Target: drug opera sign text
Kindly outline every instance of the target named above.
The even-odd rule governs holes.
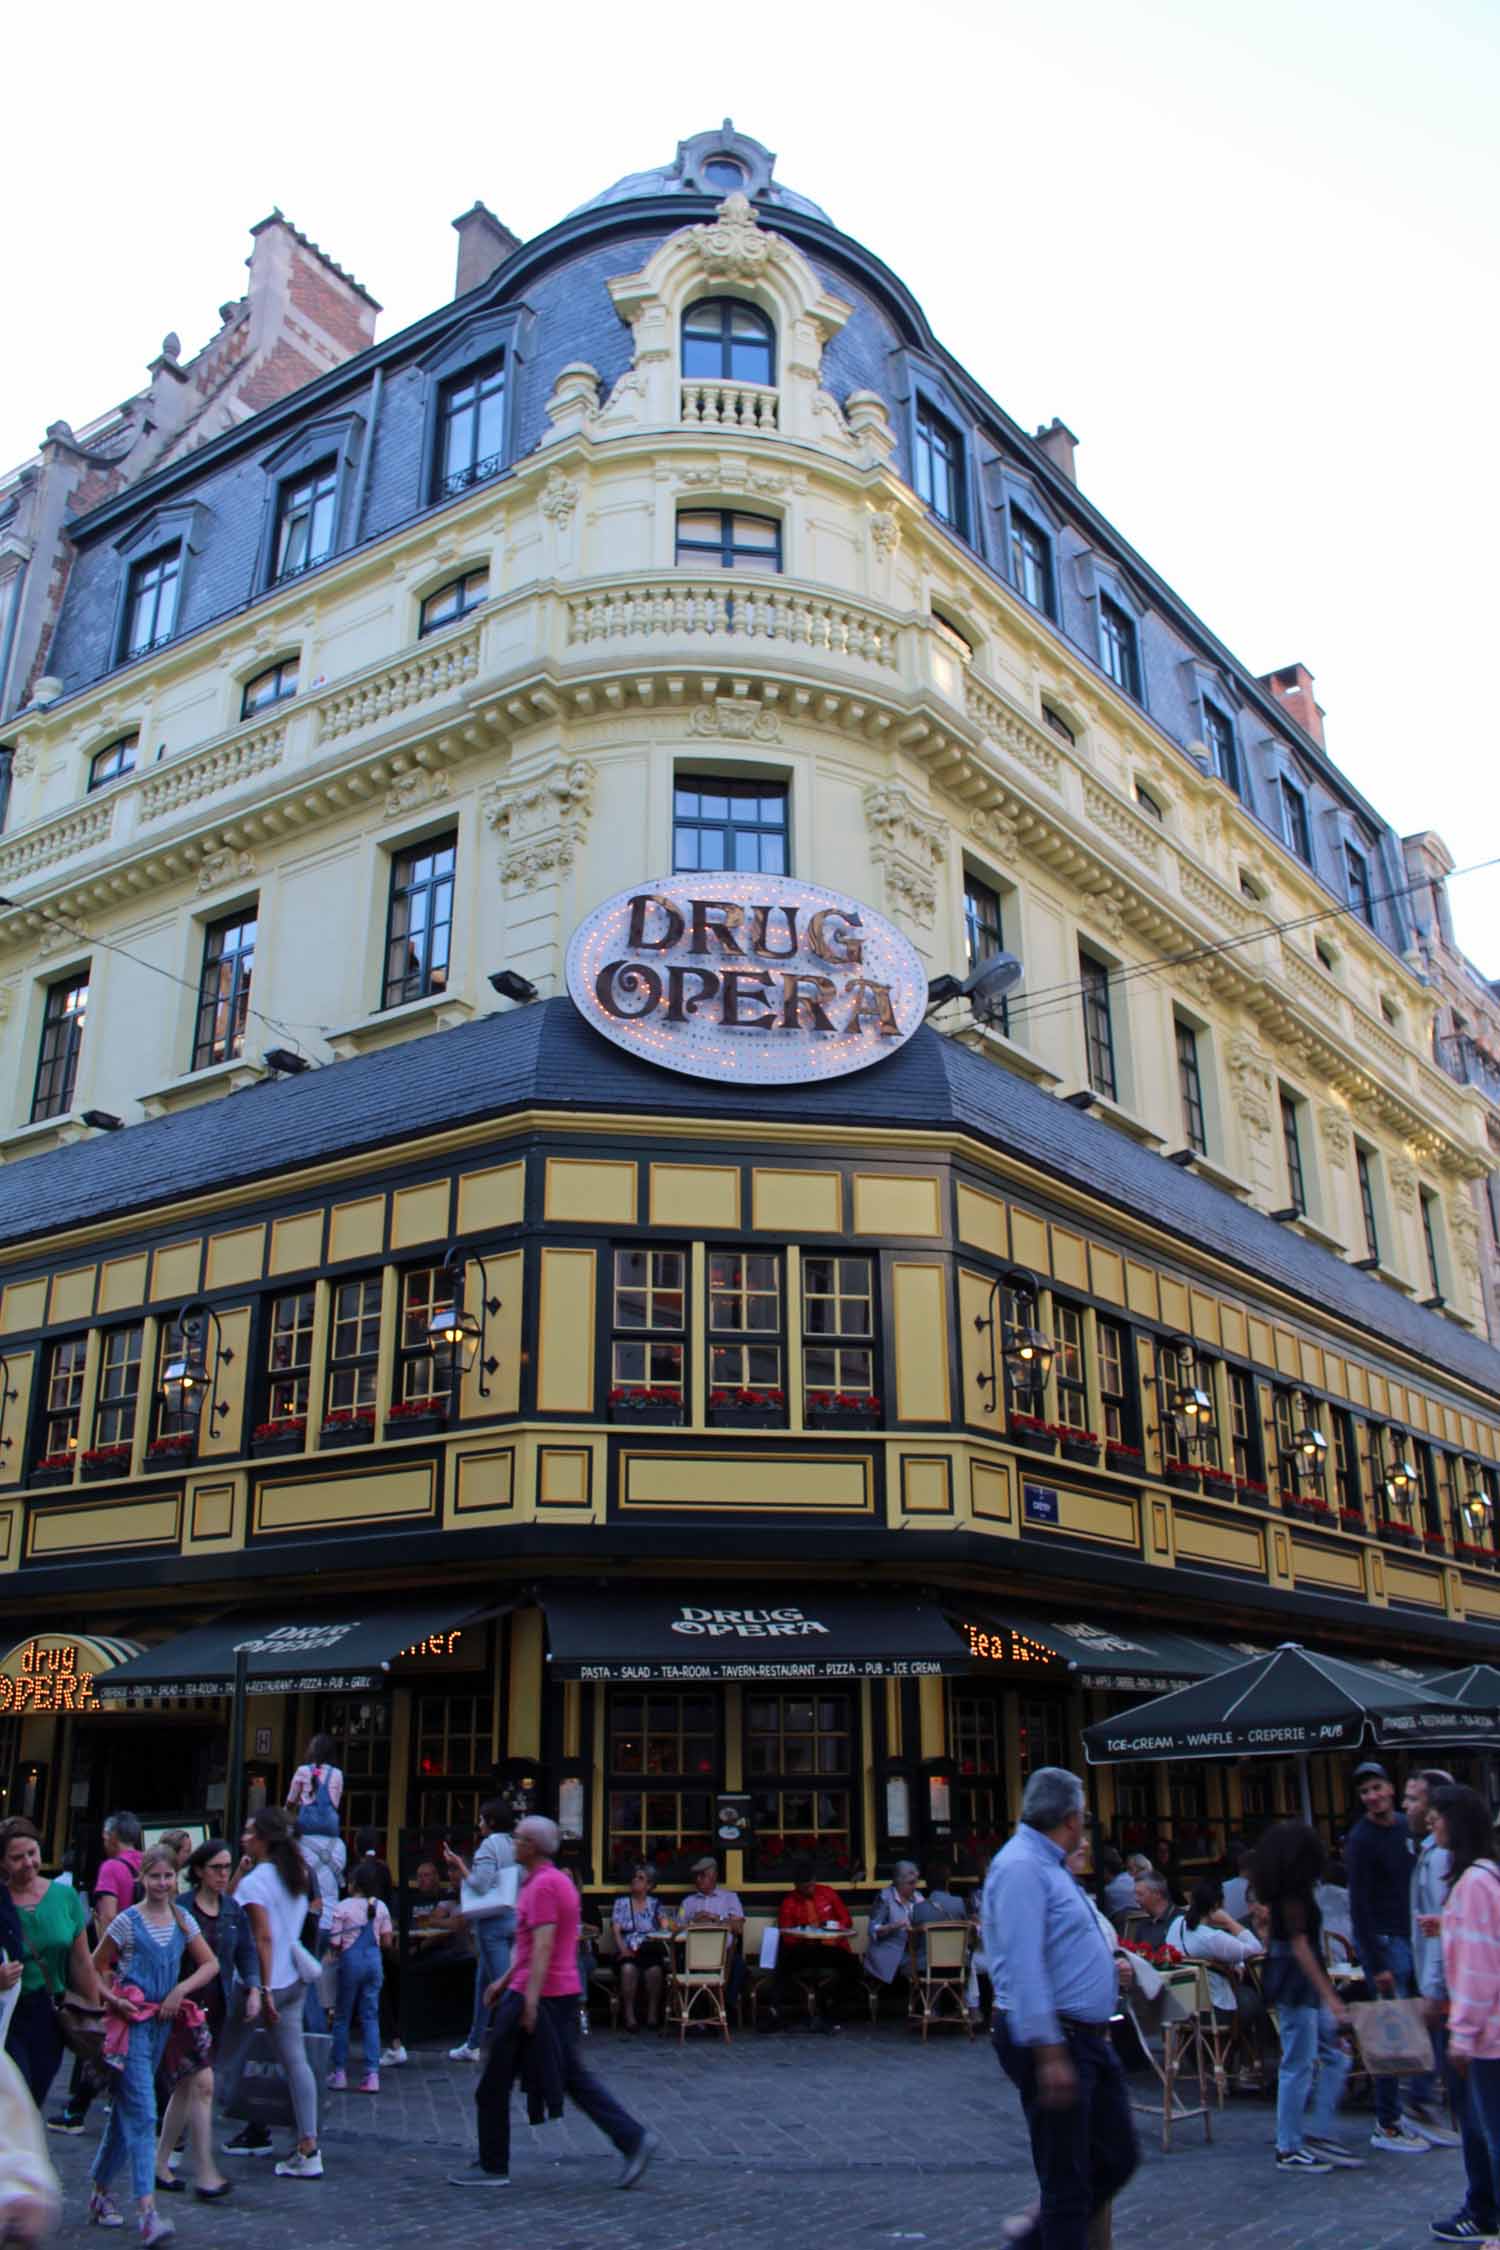
[[[888,1056],[920,1027],[927,1003],[927,975],[912,945],[879,914],[836,893],[784,876],[716,873],[662,877],[610,899],[579,925],[568,948],[566,981],[575,1004],[593,1027],[623,1048],[669,1068],[734,1084],[803,1083],[850,1073]]]

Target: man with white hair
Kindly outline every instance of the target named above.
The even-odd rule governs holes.
[[[1117,1976],[1113,1953],[1093,1906],[1067,1869],[1068,1858],[1084,1840],[1085,1792],[1077,1775],[1047,1766],[1032,1773],[1024,1791],[1020,1826],[991,1864],[983,1894],[982,1933],[994,1988],[993,2040],[1002,2067],[1020,2094],[1041,2194],[1040,2212],[1021,2239],[1035,2250],[1087,2250],[1109,2239],[1109,2207],[1136,2167],[1138,2153],[1125,2080],[1109,2039],[1108,2026],[1116,2004]]]
[[[495,2190],[509,2185],[510,2098],[525,2042],[535,2042],[538,2081],[567,2095],[607,2135],[625,2159],[618,2186],[634,2187],[659,2146],[658,2137],[622,2108],[603,2085],[584,2068],[579,2044],[581,1991],[577,1960],[581,1900],[573,1882],[554,1865],[561,1835],[555,1821],[535,1814],[519,1821],[512,1842],[523,1881],[516,1907],[515,1944],[509,1971],[485,1989],[484,2006],[498,2007],[489,2057],[476,2089],[479,2155],[467,2172],[450,2176],[450,2185]]]

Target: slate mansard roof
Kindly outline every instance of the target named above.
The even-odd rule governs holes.
[[[1476,1336],[1422,1308],[1303,1236],[929,1027],[880,1063],[822,1086],[740,1089],[668,1072],[607,1042],[586,1025],[569,999],[561,996],[286,1079],[275,1078],[208,1104],[0,1168],[0,1252],[19,1253],[33,1237],[151,1210],[176,1199],[288,1175],[300,1167],[531,1109],[722,1121],[728,1133],[741,1120],[842,1128],[854,1142],[862,1130],[956,1131],[1022,1159],[1044,1174],[1085,1185],[1108,1204],[1408,1351],[1467,1382],[1500,1392],[1500,1355]]]

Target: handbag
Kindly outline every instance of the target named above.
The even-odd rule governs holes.
[[[95,2092],[102,2091],[109,2082],[104,2057],[107,2014],[104,2006],[94,2007],[72,1991],[53,1996],[54,2020],[63,2045],[77,2058],[90,2085]]]
[[[1423,2018],[1421,2001],[1413,1996],[1350,2004],[1348,2011],[1363,2065],[1369,2076],[1417,2076],[1434,2068],[1434,2052],[1430,2033]]]
[[[295,2126],[296,2119],[289,2086],[268,2031],[257,2024],[222,2077],[221,2105],[225,2115],[268,2127]],[[325,2081],[331,2055],[332,2040],[325,2034],[304,2034],[303,2044],[318,2096],[318,2124],[321,2128]]]

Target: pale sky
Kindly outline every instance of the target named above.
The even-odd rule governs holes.
[[[166,330],[196,351],[243,284],[248,228],[275,204],[381,300],[384,338],[451,295],[457,214],[480,196],[521,236],[537,233],[624,173],[669,161],[678,141],[726,116],[778,152],[778,177],[814,199],[908,283],[943,341],[1024,427],[1061,415],[1080,436],[1079,482],[1128,539],[1254,672],[1301,659],[1315,674],[1333,757],[1400,832],[1436,828],[1462,867],[1500,854],[1494,687],[1500,340],[1500,6],[1482,0],[913,0],[907,5],[631,9],[590,0],[534,11],[319,4],[257,16],[165,4],[136,17],[84,0],[59,18],[33,7],[7,27],[5,278],[7,348],[0,358],[0,462],[23,459],[56,417],[79,424],[139,387]],[[1486,972],[1500,977],[1500,868],[1452,883],[1459,939]]]

